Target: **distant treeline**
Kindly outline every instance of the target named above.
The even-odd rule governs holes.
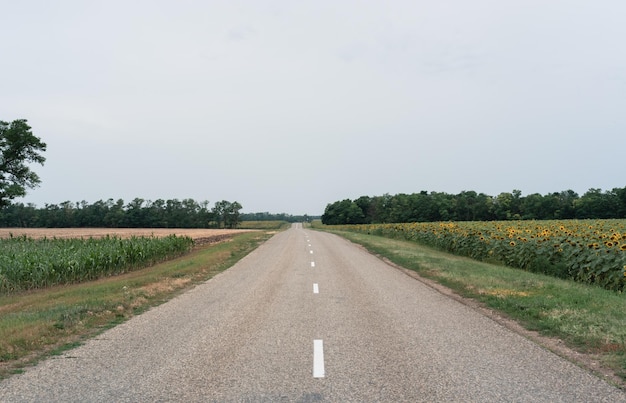
[[[231,202],[223,200],[215,203],[213,207],[209,207],[209,201],[197,202],[192,199],[177,200],[179,199],[166,200],[160,199],[153,201],[136,198],[127,204],[121,199],[114,201],[113,199],[103,200],[90,204],[85,201],[75,203],[68,201],[57,204],[47,204],[41,209],[32,204],[15,203],[0,209],[0,227],[39,227],[58,228],[69,227],[148,228],[187,228],[236,227],[242,218],[239,210],[243,207],[237,202]]]
[[[423,191],[419,193],[375,196],[363,196],[353,200],[347,199],[328,204],[322,217],[322,222],[329,225],[343,224],[393,223],[416,222],[455,221],[531,220],[558,219],[595,219],[626,218],[626,187],[604,192],[600,189],[591,189],[581,196],[571,190],[542,195],[537,193],[522,196],[521,191],[504,192],[495,197],[473,191],[464,191],[455,195],[442,192],[429,192]]]
[[[298,215],[292,215],[284,213],[280,213],[276,214],[267,212],[260,212],[256,213],[241,213],[241,221],[284,221],[292,223],[297,222],[308,222],[314,219],[320,219],[320,216]]]
[[[192,199],[177,200],[179,199],[166,200],[160,199],[153,201],[136,198],[126,204],[123,199],[100,201],[90,204],[84,201],[74,203],[67,201],[57,204],[47,204],[41,209],[32,204],[15,203],[0,209],[0,227],[27,227],[62,228],[86,227],[125,228],[216,228],[221,227],[236,228],[241,221],[280,221],[297,222],[308,221],[317,217],[301,216],[293,216],[288,214],[252,213],[240,213],[241,206],[238,202],[220,201],[210,208],[208,201],[197,202]]]

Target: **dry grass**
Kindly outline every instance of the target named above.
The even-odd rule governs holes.
[[[193,281],[189,278],[166,278],[162,280],[142,287],[140,287],[139,291],[145,293],[145,295],[152,297],[156,295],[173,291],[185,287]]]
[[[523,297],[527,297],[531,294],[526,291],[521,291],[509,289],[490,289],[492,290],[479,289],[477,292],[482,295],[487,295],[494,296],[500,298],[504,298],[512,296]]]
[[[252,230],[234,229],[192,229],[170,228],[0,228],[0,238],[7,238],[11,236],[21,236],[25,235],[31,238],[98,238],[114,235],[123,238],[129,238],[133,236],[147,236],[164,237],[173,234],[179,236],[188,236],[193,239],[206,238],[211,238],[222,235],[232,235],[244,232],[248,232]]]

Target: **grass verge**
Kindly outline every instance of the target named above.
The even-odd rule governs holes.
[[[150,267],[121,275],[84,283],[0,296],[0,379],[22,371],[23,367],[32,364],[49,355],[53,355],[77,345],[83,340],[93,336],[175,296],[199,283],[203,282],[231,266],[272,236],[273,232],[256,231],[236,235],[224,242],[201,246],[185,256]]]
[[[462,297],[470,299],[513,320],[527,330],[541,336],[544,341],[558,339],[577,355],[564,353],[537,339],[541,344],[612,381],[622,388],[626,388],[626,295],[596,287],[497,265],[482,262],[441,252],[415,243],[376,236],[342,231],[327,231],[335,233],[402,267],[413,271],[422,277],[443,285]]]

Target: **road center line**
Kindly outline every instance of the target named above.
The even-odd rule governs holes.
[[[323,344],[323,340],[314,340],[314,351],[313,374],[313,378],[321,378],[325,377],[324,362]]]
[[[319,294],[319,288],[318,283],[314,283],[313,286],[313,290],[314,294]]]
[[[311,262],[311,267],[315,267],[315,262]]]
[[[310,254],[313,254],[313,252],[314,251],[310,250]]]

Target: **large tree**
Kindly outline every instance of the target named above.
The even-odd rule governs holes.
[[[240,223],[240,210],[242,209],[242,205],[236,201],[234,201],[228,205],[224,212],[224,221],[225,227],[233,229],[237,227]]]
[[[217,228],[221,228],[223,222],[225,228],[236,228],[239,224],[241,220],[240,217],[240,210],[242,209],[242,205],[236,201],[231,203],[230,201],[223,200],[216,203],[212,210],[213,219],[216,224]]]
[[[0,121],[0,208],[9,205],[11,200],[26,195],[26,188],[36,187],[40,182],[39,176],[29,168],[28,163],[38,163],[43,165],[45,158],[39,153],[46,150],[46,144],[32,134],[31,129],[26,120],[15,120],[11,123]]]

